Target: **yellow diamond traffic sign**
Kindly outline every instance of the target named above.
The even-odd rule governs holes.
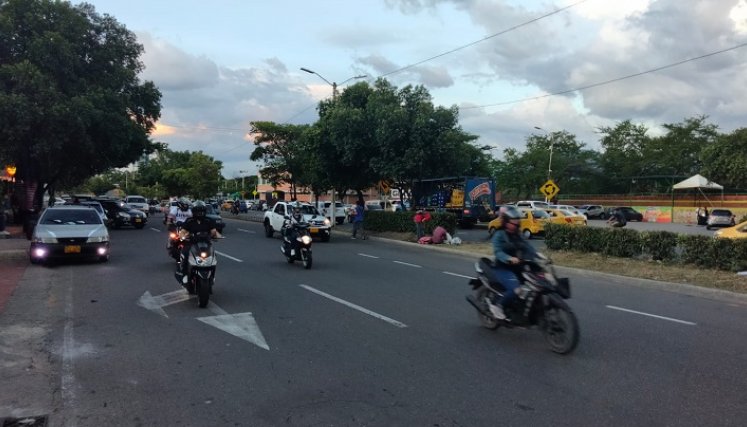
[[[549,179],[539,189],[540,192],[545,195],[547,199],[552,199],[556,195],[557,195],[560,189],[554,182],[553,180]]]

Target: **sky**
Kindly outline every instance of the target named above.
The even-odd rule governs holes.
[[[458,106],[461,128],[479,137],[477,145],[494,147],[489,153],[500,159],[505,148],[524,150],[527,136],[566,130],[589,148],[600,149],[598,129],[627,120],[648,126],[652,135],[663,133],[661,125],[704,115],[724,133],[746,126],[747,107],[747,0],[345,0],[302,1],[298,0],[89,0],[98,13],[111,15],[135,34],[144,47],[142,79],[153,81],[162,92],[162,114],[152,138],[177,151],[201,151],[224,163],[223,174],[228,179],[256,173],[260,165],[248,159],[254,147],[248,133],[252,120],[302,124],[317,121],[317,102],[332,95],[331,82],[339,83],[341,90],[361,74],[370,83],[383,76],[397,86],[424,85],[438,106]]]

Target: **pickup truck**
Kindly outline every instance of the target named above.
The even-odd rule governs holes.
[[[301,203],[301,210],[304,222],[309,223],[309,231],[312,237],[319,237],[324,242],[329,241],[331,236],[330,220],[321,215],[313,205],[305,203]],[[265,236],[269,238],[273,237],[274,232],[280,232],[286,219],[291,213],[290,202],[278,201],[273,207],[265,211],[263,221],[265,232]]]

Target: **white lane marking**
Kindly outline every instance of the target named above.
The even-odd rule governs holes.
[[[418,265],[395,260],[394,263],[398,263],[399,264],[408,266],[418,268],[422,268],[422,266]]]
[[[63,406],[69,409],[73,413],[67,420],[74,426],[77,419],[76,408],[75,379],[74,375],[73,358],[75,350],[74,334],[73,313],[72,278],[71,276],[66,297],[65,312],[66,319],[64,329],[62,355],[61,390]],[[70,274],[72,277],[72,269]]]
[[[237,258],[231,256],[219,251],[214,251],[218,254],[224,257],[228,258],[237,262],[242,263],[243,261]]]
[[[156,313],[164,317],[168,317],[167,313],[162,308],[162,307],[182,302],[195,297],[194,295],[189,295],[186,290],[181,289],[164,294],[155,296],[151,295],[149,291],[145,291],[138,301],[138,305]]]
[[[256,234],[256,231],[243,229],[242,228],[238,228],[238,232],[239,231],[252,234]]]
[[[251,312],[246,313],[224,314],[213,316],[196,318],[197,320],[219,329],[225,332],[252,343],[266,350],[270,350],[262,333]],[[219,307],[215,306],[218,310],[223,311]]]
[[[454,273],[446,271],[441,272],[448,275],[464,278],[471,279],[475,278],[473,277],[475,276],[470,276]]]
[[[367,257],[370,258],[379,259],[380,257],[363,253],[358,253],[359,256]]]
[[[672,318],[653,314],[632,310],[619,307],[615,306],[608,305],[605,307],[615,310],[646,316],[674,322],[694,326],[697,324],[692,322]]]
[[[309,286],[302,284],[298,286],[324,297],[347,306],[354,309],[379,319],[387,322],[397,327],[406,329],[407,325],[398,321],[385,316],[374,312],[362,307],[339,298],[321,291]]]
[[[150,230],[157,232],[162,232],[160,231],[162,230],[158,229],[151,227]]]

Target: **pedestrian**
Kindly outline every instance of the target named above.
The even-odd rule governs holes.
[[[364,211],[364,203],[362,199],[358,199],[355,206],[355,214],[353,218],[353,229],[351,239],[357,239],[357,234],[360,229],[362,236],[360,237],[364,240],[366,239],[366,235],[363,229]]]
[[[416,226],[416,233],[418,240],[425,235],[425,223],[431,219],[431,216],[429,212],[422,209],[419,209],[414,216],[413,220]]]

